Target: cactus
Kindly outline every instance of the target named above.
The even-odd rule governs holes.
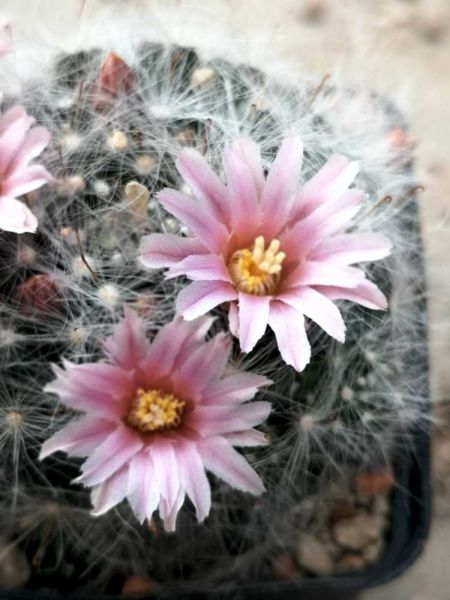
[[[204,60],[191,48],[144,42],[129,62],[99,49],[60,56],[46,73],[26,83],[20,97],[5,94],[0,112],[20,102],[51,135],[51,142],[40,159],[55,180],[25,199],[40,223],[36,234],[0,234],[0,374],[1,511],[5,533],[32,558],[33,585],[69,585],[115,591],[118,577],[147,573],[163,587],[198,586],[271,577],[270,562],[294,543],[293,531],[306,528],[311,519],[326,521],[336,480],[346,481],[361,470],[385,468],[394,463],[426,418],[426,376],[423,372],[424,348],[424,300],[414,194],[415,183],[407,150],[390,145],[389,131],[402,125],[394,110],[379,97],[306,82],[299,86],[271,78],[256,68],[219,59]],[[141,526],[125,502],[99,518],[90,515],[89,491],[69,482],[77,475],[80,462],[61,453],[40,463],[37,458],[42,441],[72,418],[72,412],[42,390],[53,378],[51,365],[67,360],[78,364],[100,359],[103,340],[111,334],[126,304],[141,317],[150,338],[174,317],[175,297],[186,283],[183,279],[166,279],[161,271],[147,271],[138,260],[141,237],[155,232],[186,234],[181,224],[161,207],[155,196],[163,187],[183,187],[175,162],[182,148],[196,148],[219,173],[224,147],[239,136],[249,136],[261,149],[264,165],[268,168],[287,133],[300,135],[305,148],[303,176],[307,181],[334,154],[342,154],[362,164],[356,184],[367,193],[364,208],[352,225],[352,231],[382,231],[395,247],[389,258],[364,268],[389,299],[389,310],[373,312],[346,302],[338,303],[348,330],[344,345],[331,339],[310,321],[307,332],[313,349],[311,362],[301,374],[282,361],[273,336],[269,331],[250,354],[243,354],[235,341],[230,369],[246,370],[271,378],[273,385],[259,392],[258,398],[272,402],[272,412],[263,428],[270,442],[265,448],[248,448],[244,453],[268,488],[262,497],[249,497],[214,478],[212,510],[204,525],[197,525],[190,505],[180,511],[175,534],[165,534],[157,517]],[[212,333],[229,330],[226,310],[216,307]],[[312,505],[305,501],[311,496],[319,500]]]

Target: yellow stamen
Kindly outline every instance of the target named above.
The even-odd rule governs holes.
[[[273,239],[266,250],[265,245],[265,241],[263,236],[258,236],[255,241],[252,249],[246,248],[234,252],[228,264],[230,274],[236,289],[250,294],[259,295],[268,295],[274,292],[279,282],[282,269],[282,263],[286,256],[284,252],[279,252],[280,244],[279,240]]]
[[[131,407],[126,419],[128,425],[144,433],[153,432],[177,428],[180,425],[185,405],[185,401],[179,399],[171,393],[167,393],[160,390],[146,390],[139,388],[136,393],[136,396],[132,402]]]

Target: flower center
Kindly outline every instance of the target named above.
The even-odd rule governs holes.
[[[266,250],[265,245],[265,241],[263,236],[258,236],[255,241],[252,249],[246,248],[234,252],[228,264],[229,271],[234,284],[237,290],[250,294],[257,295],[268,295],[274,292],[280,280],[283,260],[286,256],[284,252],[279,252],[280,241],[274,238]]]
[[[132,402],[130,410],[126,418],[127,424],[143,433],[174,429],[180,425],[185,405],[185,401],[178,399],[175,395],[158,390],[146,390],[139,388]]]

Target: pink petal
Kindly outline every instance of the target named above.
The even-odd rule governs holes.
[[[381,259],[389,255],[392,248],[392,243],[384,235],[371,233],[355,233],[341,235],[324,240],[319,246],[315,248],[310,257],[314,261],[326,261],[333,264],[340,265],[344,265]]]
[[[323,203],[330,199],[335,198],[343,194],[353,181],[359,170],[359,165],[355,162],[350,162],[346,157],[340,156],[332,156],[318,173],[305,183],[301,191],[298,201],[298,212],[297,217],[304,217]]]
[[[43,443],[39,457],[40,461],[57,451],[63,451],[73,456],[87,456],[97,448],[116,428],[116,424],[112,422],[93,417],[89,415],[75,421],[69,423]]]
[[[229,329],[231,333],[234,337],[239,337],[239,316],[237,304],[238,303],[232,302],[229,305],[229,311],[228,315]]]
[[[26,166],[35,158],[39,156],[49,143],[50,139],[50,133],[45,127],[33,127],[26,135],[23,144],[10,165],[10,170],[19,170]]]
[[[184,275],[194,281],[222,281],[231,282],[230,275],[222,256],[211,254],[206,254],[202,255],[195,255],[189,256],[170,268],[166,276],[167,280],[168,279]]]
[[[359,190],[352,189],[336,199],[326,202],[321,205],[304,219],[300,220],[289,229],[281,237],[281,244],[282,250],[290,257],[305,257],[326,238],[334,234],[349,225],[354,216],[359,212],[364,194]]]
[[[191,355],[186,357],[185,363],[179,364],[176,377],[174,377],[175,393],[179,391],[180,395],[189,395],[191,399],[195,399],[197,395],[213,381],[218,380],[222,375],[227,365],[232,347],[231,339],[224,334],[218,334],[208,341],[200,345]]]
[[[328,298],[318,292],[314,289],[306,287],[302,287],[293,289],[278,296],[278,299],[289,305],[298,312],[304,314],[315,322],[327,333],[339,341],[344,343],[345,337],[345,325],[339,310]]]
[[[206,252],[206,250],[199,241],[192,238],[185,238],[170,234],[155,233],[142,238],[140,250],[140,260],[143,265],[149,268],[164,268],[175,264],[192,254],[200,254]]]
[[[176,521],[178,513],[185,500],[185,493],[184,489],[180,487],[179,491],[174,504],[171,506],[169,506],[162,497],[159,504],[159,512],[162,519],[163,519],[164,527],[167,532],[171,532],[175,531],[176,527]]]
[[[304,317],[291,307],[281,302],[272,302],[270,307],[269,324],[275,334],[280,352],[282,357],[287,364],[292,366],[298,371],[302,371],[309,362],[311,354],[311,349],[306,334],[304,321]]]
[[[8,125],[2,132],[0,136],[0,175],[4,176],[8,174],[9,166],[19,151],[24,141],[26,133],[33,123],[34,119],[28,116],[24,110],[21,108],[16,111],[12,110],[7,112],[2,118],[2,125],[7,122]]]
[[[181,364],[195,351],[209,329],[213,321],[211,318],[200,318],[190,322],[184,321],[180,316],[174,320],[161,328],[155,337],[149,349],[146,359],[141,363],[140,367],[145,377],[148,374],[148,384],[151,385],[153,381],[177,369],[179,364]]]
[[[204,203],[187,195],[172,189],[164,189],[158,194],[158,198],[164,208],[184,224],[198,240],[202,242],[211,252],[220,254],[226,246],[229,235],[228,231],[224,225],[215,217]]]
[[[112,433],[111,433],[86,461],[82,467],[82,475],[75,480],[87,486],[93,486],[104,481],[129,462],[134,455],[142,448],[143,444],[138,434],[134,431],[124,426],[120,426]]]
[[[195,410],[186,418],[186,424],[198,431],[202,437],[207,437],[212,435],[223,434],[245,430],[260,424],[265,420],[271,411],[271,403],[260,401],[237,405],[229,405],[222,406],[218,405],[196,406]]]
[[[20,234],[28,232],[33,233],[36,231],[38,223],[36,218],[25,204],[11,197],[4,196],[0,196],[0,229]]]
[[[211,489],[205,471],[202,460],[194,444],[186,443],[177,445],[176,451],[180,472],[181,481],[196,510],[196,515],[198,522],[202,522],[209,514],[211,507]]]
[[[332,286],[316,286],[316,290],[327,297],[331,300],[349,300],[371,309],[380,310],[386,310],[388,306],[387,300],[383,293],[371,282],[367,280],[363,280],[357,287],[349,289]]]
[[[180,154],[176,163],[177,167],[184,179],[190,186],[194,195],[202,199],[219,220],[226,224],[228,223],[230,210],[228,196],[226,188],[217,175],[210,167],[202,156],[197,151],[190,149],[185,149]]]
[[[130,370],[137,368],[138,364],[145,358],[149,350],[150,346],[146,338],[144,325],[142,321],[135,312],[127,307],[124,308],[124,318],[115,326],[113,335],[107,338],[103,344],[105,352],[111,361],[123,369]]]
[[[324,262],[306,261],[288,276],[283,283],[283,289],[286,290],[290,288],[300,286],[335,285],[341,287],[355,288],[364,278],[364,272],[358,269],[351,267],[344,267]]]
[[[250,352],[265,332],[267,327],[271,297],[269,296],[262,296],[252,295],[241,292],[239,294],[239,331],[240,345],[243,352]]]
[[[5,194],[16,197],[28,193],[41,187],[50,181],[51,181],[52,177],[44,167],[37,165],[33,165],[19,170],[4,180],[2,189]]]
[[[94,516],[99,516],[105,513],[118,504],[125,498],[127,492],[128,472],[127,466],[124,466],[99,485],[93,488],[91,494],[91,499],[93,506],[91,513]]]
[[[209,405],[214,404],[222,405],[226,403],[231,404],[241,403],[252,399],[258,391],[259,388],[271,384],[271,380],[263,376],[257,374],[245,372],[240,372],[222,379],[208,388],[204,402]]]
[[[128,475],[128,488],[127,495],[131,506],[141,524],[146,518],[150,520],[159,503],[160,497],[160,492],[155,475],[151,457],[147,451],[142,450],[132,458],[129,464]]]
[[[242,138],[235,141],[232,145],[232,150],[235,154],[238,160],[242,161],[247,166],[251,173],[254,181],[254,183],[258,196],[261,196],[265,183],[264,173],[261,160],[260,150],[259,145],[249,138]]]
[[[12,124],[18,120],[22,119],[27,116],[25,109],[21,106],[15,106],[0,115],[0,136],[9,128],[11,124]],[[33,123],[33,120],[30,121]]]
[[[291,210],[295,192],[299,184],[301,170],[303,149],[299,138],[294,136],[285,139],[281,145],[276,158],[270,169],[265,188],[263,192],[261,201],[263,213],[264,227],[264,235],[269,239],[273,238],[286,223]]]
[[[206,468],[233,487],[242,491],[258,495],[262,494],[265,490],[264,486],[260,478],[247,462],[231,445],[227,440],[219,437],[214,437],[203,441],[199,447],[199,451]]]
[[[169,512],[175,504],[180,487],[179,468],[178,461],[172,444],[166,441],[161,438],[153,442],[149,447],[149,452],[152,459],[154,469],[154,473],[162,498],[165,502]]]
[[[250,430],[235,432],[231,433],[224,436],[227,441],[234,446],[243,447],[254,447],[267,445],[269,443],[269,439],[267,437],[263,432],[253,429],[248,429]]]
[[[219,304],[237,299],[237,294],[235,290],[229,283],[217,281],[200,281],[192,283],[183,289],[178,295],[176,302],[176,309],[178,314],[182,314],[184,318],[191,320],[206,313]]]
[[[106,365],[102,363],[87,363],[83,365],[75,365],[65,361],[66,371],[58,367],[54,367],[57,378],[45,386],[44,390],[49,393],[57,394],[62,402],[66,405],[77,410],[96,414],[111,420],[123,417],[124,401],[133,393],[133,380],[130,374],[112,365]]]
[[[253,237],[261,222],[261,209],[259,199],[259,187],[261,183],[259,173],[255,169],[253,163],[256,159],[253,155],[256,151],[253,143],[246,140],[241,140],[225,150],[223,162],[231,206],[231,228],[237,237]]]

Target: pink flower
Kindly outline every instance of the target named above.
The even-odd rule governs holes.
[[[0,57],[12,51],[13,44],[12,43],[12,34],[11,25],[8,23],[0,24]]]
[[[340,313],[332,300],[347,299],[373,309],[386,309],[386,299],[374,284],[367,280],[363,271],[348,265],[385,257],[392,246],[382,235],[367,233],[343,233],[359,210],[364,193],[357,189],[348,189],[358,171],[357,164],[339,156],[332,157],[319,172],[299,189],[302,148],[298,138],[291,137],[284,140],[269,173],[265,176],[258,147],[251,140],[241,139],[225,150],[223,164],[227,185],[214,173],[200,154],[192,149],[183,150],[177,162],[178,169],[191,188],[195,197],[170,189],[164,189],[159,195],[160,203],[190,230],[192,237],[179,237],[167,234],[153,234],[144,238],[141,249],[141,262],[149,268],[170,267],[167,277],[185,276],[193,281],[177,295],[177,311],[189,320],[204,314],[219,304],[229,303],[230,330],[240,338],[241,350],[250,352],[269,325],[275,334],[284,361],[301,371],[310,360],[310,347],[305,330],[305,315],[332,336],[343,343],[345,326]]]
[[[57,378],[45,389],[56,394],[65,405],[85,413],[79,420],[70,423],[44,443],[41,453],[41,459],[59,450],[78,456],[88,457],[82,467],[82,475],[76,480],[91,488],[95,515],[102,514],[127,497],[139,520],[150,519],[157,507],[167,530],[174,530],[177,514],[187,494],[194,505],[199,523],[210,513],[211,494],[205,468],[237,489],[259,495],[265,490],[260,478],[233,446],[257,446],[265,443],[265,435],[253,428],[264,420],[270,411],[270,403],[261,401],[248,403],[260,387],[271,382],[263,376],[244,372],[224,376],[231,347],[231,340],[221,333],[205,343],[203,339],[213,319],[201,318],[189,323],[179,318],[160,329],[151,345],[145,338],[143,324],[134,312],[127,310],[123,320],[104,344],[107,360],[79,365],[65,362],[64,369],[55,366]]]
[[[18,106],[9,110],[0,116],[0,229],[17,233],[35,232],[37,227],[37,219],[26,205],[16,199],[17,197],[37,189],[51,180],[51,176],[43,166],[28,164],[42,152],[49,142],[49,133],[44,127],[33,127],[34,119],[28,115],[22,107]]]

